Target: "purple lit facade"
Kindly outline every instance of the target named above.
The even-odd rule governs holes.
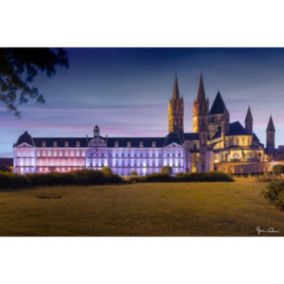
[[[94,129],[94,137],[90,138],[33,138],[26,132],[20,136],[14,148],[14,172],[22,174],[35,173],[60,172],[65,172],[83,169],[89,169],[98,170],[104,167],[110,167],[114,173],[125,176],[130,175],[134,170],[139,175],[143,175],[160,172],[162,166],[171,166],[174,174],[184,172],[186,168],[185,153],[184,149],[180,144],[179,139],[175,134],[170,134],[164,138],[109,138],[100,136],[99,129],[97,125]]]

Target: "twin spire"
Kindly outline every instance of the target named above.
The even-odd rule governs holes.
[[[200,103],[206,102],[206,98],[204,85],[202,73],[201,73],[199,81],[198,90],[197,94],[196,101]]]
[[[183,99],[184,98],[180,97],[180,95],[177,76],[176,74],[174,82],[172,95],[172,99],[175,100]]]

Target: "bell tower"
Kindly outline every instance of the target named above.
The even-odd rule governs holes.
[[[179,135],[184,132],[184,104],[183,97],[180,96],[179,90],[178,81],[177,77],[175,77],[173,89],[172,94],[172,96],[169,101],[168,106],[168,132],[171,133],[175,133]]]

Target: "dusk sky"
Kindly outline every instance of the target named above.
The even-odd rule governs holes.
[[[206,94],[209,98],[211,105],[219,89],[231,115],[231,122],[238,120],[243,124],[247,109],[250,104],[254,120],[254,131],[265,144],[265,132],[270,113],[272,114],[276,130],[276,145],[284,144],[284,49],[245,49],[173,48],[169,49],[161,48],[135,49],[96,48],[92,49],[68,49],[70,69],[58,68],[56,76],[50,79],[40,75],[35,82],[45,97],[46,101],[45,105],[39,105],[33,102],[21,107],[22,117],[17,118],[6,110],[4,105],[0,103],[0,157],[12,156],[12,147],[19,135],[26,130],[33,136],[53,137],[74,136],[83,137],[92,135],[94,125],[98,124],[101,129],[101,135],[116,136],[165,136],[167,132],[167,106],[172,90],[175,73],[177,73],[181,93],[184,97],[185,103],[185,118],[184,123],[186,132],[191,132],[192,122],[192,104],[197,91],[198,80],[201,72],[203,73]]]

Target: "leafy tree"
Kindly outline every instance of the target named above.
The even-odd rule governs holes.
[[[284,172],[284,165],[274,165],[273,168],[273,173],[277,175],[283,174]]]
[[[39,103],[44,103],[45,101],[44,97],[40,92],[37,87],[32,84],[34,79],[38,74],[40,72],[45,73],[47,77],[51,77],[55,75],[57,66],[69,67],[69,63],[67,54],[65,50],[61,48],[0,48],[0,100],[6,107],[10,111],[19,117],[20,113],[17,106],[26,103],[30,100],[35,100]]]

